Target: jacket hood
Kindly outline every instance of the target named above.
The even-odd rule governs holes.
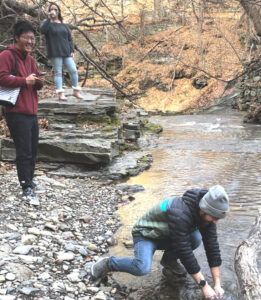
[[[190,189],[185,192],[182,197],[183,202],[184,202],[192,213],[194,219],[198,224],[199,220],[199,210],[200,212],[199,203],[200,201],[203,197],[208,191],[207,189]],[[195,213],[196,211],[196,215]]]
[[[17,45],[12,44],[14,45],[10,45],[6,47],[6,50],[10,50],[20,57],[23,60],[27,59],[25,58],[30,54],[26,52],[25,53],[20,51],[16,46]]]

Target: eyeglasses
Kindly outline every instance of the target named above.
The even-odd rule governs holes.
[[[31,36],[22,36],[22,35],[19,37],[26,41],[36,42],[35,41],[35,37]]]

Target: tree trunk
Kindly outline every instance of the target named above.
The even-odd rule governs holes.
[[[160,0],[154,0],[154,15],[155,19],[159,21],[161,20],[163,16],[163,12],[162,1]]]
[[[253,24],[253,25],[258,36],[261,37],[261,0],[250,0],[252,1],[246,0],[240,0],[240,2],[250,19],[252,20]]]
[[[237,249],[235,255],[235,268],[239,283],[242,295],[244,300],[261,300],[261,276],[258,269],[258,255],[260,255],[261,247],[261,225],[260,212],[250,233],[248,239],[242,242]]]
[[[140,31],[139,42],[142,47],[144,46],[144,40],[145,32],[144,34],[145,28],[145,11],[146,10],[142,9],[140,11],[139,17],[140,15]]]

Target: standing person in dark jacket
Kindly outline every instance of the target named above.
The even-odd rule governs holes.
[[[23,197],[29,199],[31,203],[35,205],[39,204],[33,190],[34,186],[33,179],[35,167],[39,133],[37,116],[38,104],[38,100],[37,91],[42,88],[43,84],[40,78],[36,63],[30,53],[35,46],[35,30],[29,22],[25,21],[18,21],[14,26],[14,40],[15,44],[2,51],[0,55],[0,85],[6,87],[14,88],[21,87],[21,88],[15,107],[6,107],[6,121],[15,145],[16,151],[16,163],[19,182],[23,190]],[[14,67],[17,68],[15,76],[12,74]]]
[[[150,272],[153,255],[156,250],[165,250],[160,263],[165,267],[169,269],[175,274],[183,276],[188,272],[194,279],[202,290],[204,297],[208,299],[216,299],[222,297],[224,292],[221,286],[220,269],[221,259],[217,235],[216,224],[218,220],[225,217],[229,209],[229,199],[227,194],[222,186],[216,185],[207,190],[203,189],[192,189],[185,192],[182,197],[171,197],[166,199],[151,209],[137,221],[133,228],[132,232],[134,243],[134,258],[126,257],[121,258],[112,256],[102,258],[92,265],[91,272],[93,278],[96,279],[103,276],[110,271],[115,271],[126,272],[138,276],[145,275]],[[202,239],[213,279],[214,285],[213,289],[206,281],[201,271],[193,252],[200,244]],[[183,266],[176,260],[180,260]]]
[[[63,23],[63,19],[61,15],[61,10],[59,6],[55,3],[51,3],[48,9],[48,16],[50,17],[41,24],[41,32],[45,35],[47,47],[47,54],[51,61],[54,68],[54,80],[56,88],[56,92],[60,100],[66,100],[63,88],[63,84],[62,69],[64,64],[67,68],[71,79],[73,91],[73,96],[79,99],[84,99],[80,93],[81,88],[78,85],[78,74],[76,66],[73,58],[74,52],[74,48],[70,30],[67,25]]]

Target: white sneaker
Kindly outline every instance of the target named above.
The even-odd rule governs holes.
[[[40,204],[38,197],[36,195],[31,187],[27,187],[27,188],[23,190],[23,192],[22,199],[30,204],[35,206],[39,206]]]

